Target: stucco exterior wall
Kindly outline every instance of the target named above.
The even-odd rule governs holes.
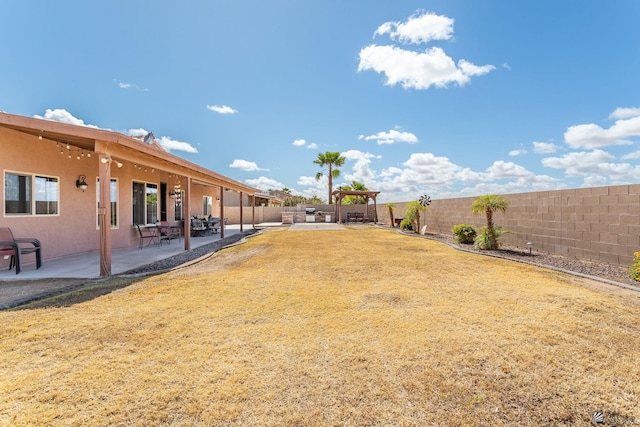
[[[15,237],[32,237],[41,240],[44,260],[85,252],[99,251],[99,233],[97,225],[97,194],[99,170],[99,157],[94,153],[84,152],[84,156],[74,147],[70,159],[68,150],[63,146],[56,146],[55,142],[0,127],[0,183],[2,190],[2,203],[0,217],[0,227],[10,227]],[[118,179],[118,226],[111,229],[112,249],[131,248],[138,246],[139,237],[133,225],[132,194],[133,182],[152,183],[157,184],[160,193],[162,183],[166,183],[166,216],[169,224],[177,224],[174,218],[174,200],[168,194],[177,182],[174,175],[125,160],[121,169],[112,164],[111,171],[112,179]],[[57,178],[59,183],[59,213],[55,215],[6,215],[5,210],[5,171],[28,175],[38,175]],[[220,210],[216,198],[219,194],[219,187],[191,184],[191,214],[202,214],[204,196],[212,197],[212,214],[219,217]],[[76,187],[76,181],[80,175],[85,175],[88,188],[84,192]],[[0,268],[8,267],[8,260],[0,259]],[[25,259],[26,263],[32,262],[32,256]],[[181,181],[182,190],[186,183]]]
[[[527,242],[534,242],[534,249],[554,254],[626,266],[632,265],[635,252],[640,250],[640,184],[524,193],[504,195],[511,203],[507,212],[494,214],[494,223],[512,232],[501,237],[501,241],[507,244],[524,248]],[[479,232],[486,223],[485,215],[473,215],[469,209],[476,197],[434,200],[422,220],[422,225],[426,222],[428,231],[444,234],[451,233],[451,226],[462,223],[472,224]],[[383,205],[378,205],[378,214],[381,222],[390,223],[388,209]],[[395,217],[401,217],[407,203],[396,203]]]

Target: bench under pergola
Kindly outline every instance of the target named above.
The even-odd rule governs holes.
[[[374,203],[374,223],[378,223],[377,210],[377,203],[376,201],[377,195],[381,192],[377,191],[368,191],[346,190],[337,190],[332,192],[332,195],[337,205],[337,212],[338,222],[343,222],[341,213],[342,201],[346,196],[356,196],[365,198],[366,208],[366,217],[369,218],[369,199],[372,199]]]

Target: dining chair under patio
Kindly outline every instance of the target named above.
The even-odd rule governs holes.
[[[159,230],[155,229],[149,229],[142,227],[138,224],[134,224],[137,228],[139,235],[140,240],[139,243],[139,248],[142,249],[144,245],[144,240],[149,240],[146,246],[150,246],[151,244],[155,244],[155,246],[158,246],[160,242],[159,237],[157,231]]]
[[[180,240],[182,236],[182,232],[181,227],[175,225],[171,225],[166,221],[161,221],[160,226],[160,240],[166,240],[170,244],[171,239],[176,238]]]

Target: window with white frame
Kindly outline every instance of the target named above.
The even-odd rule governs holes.
[[[114,229],[118,228],[118,183],[117,178],[111,178],[110,185],[110,220],[111,228]],[[96,186],[97,190],[97,207],[99,207],[100,195],[100,190],[99,179],[98,177]],[[98,228],[100,223],[97,223]]]
[[[33,174],[27,174],[11,172],[5,172],[5,215],[59,215],[59,179],[55,177],[50,177]]]
[[[158,219],[158,185],[153,183],[133,182],[132,193],[133,217],[133,222],[136,224],[154,224]]]

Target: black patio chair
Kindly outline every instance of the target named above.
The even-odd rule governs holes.
[[[22,255],[34,253],[36,257],[36,269],[40,268],[42,264],[41,244],[39,240],[34,238],[14,238],[10,228],[2,227],[0,230],[0,256],[11,256],[9,268],[10,270],[14,265],[16,269],[16,274],[20,274],[22,267]]]

